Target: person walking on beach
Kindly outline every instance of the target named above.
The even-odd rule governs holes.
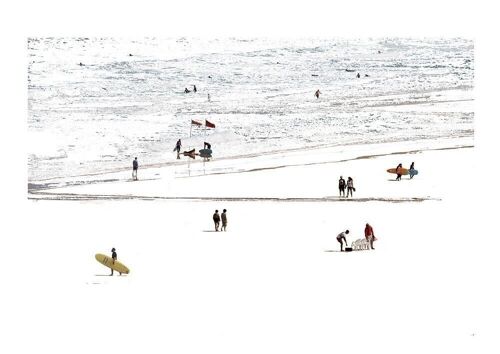
[[[353,191],[355,191],[355,189],[353,185],[353,179],[350,177],[348,177],[347,184],[347,197],[349,197],[349,192],[351,195],[352,198],[353,196]]]
[[[215,209],[215,213],[213,215],[213,219],[215,227],[215,231],[219,231],[220,220],[220,216],[217,209],[216,211]]]
[[[349,230],[344,231],[346,232],[342,232],[338,234],[336,238],[339,243],[340,243],[341,251],[342,253],[344,250],[344,242],[347,248],[347,246],[346,235],[349,234]]]
[[[365,237],[368,242],[369,242],[371,249],[374,249],[373,244],[373,243],[376,239],[372,226],[367,223],[366,222],[365,231]]]
[[[412,162],[410,166],[409,171],[410,179],[412,179],[413,178],[415,174],[414,173],[415,169],[414,166],[414,162]]]
[[[138,180],[137,174],[138,170],[138,161],[136,156],[135,159],[133,161],[133,167],[132,176],[133,180]]]
[[[401,163],[397,165],[396,171],[397,175],[396,180],[399,181],[401,180],[402,174],[402,170],[403,168]]]
[[[221,214],[221,218],[222,224],[221,231],[226,231],[227,223],[227,210],[225,209],[223,209],[223,213]]]
[[[177,139],[179,140],[177,141],[176,146],[175,146],[173,151],[177,151],[177,159],[180,159],[180,151],[182,146],[181,139]]]
[[[115,264],[115,262],[117,259],[117,254],[115,248],[112,248],[111,250],[112,254],[111,256],[112,260],[112,264]],[[110,276],[113,276],[114,272],[114,271],[111,267],[111,272]],[[120,274],[121,276],[121,273]]]
[[[342,176],[340,176],[338,187],[339,187],[339,197],[345,196],[345,191],[346,183]]]
[[[319,89],[315,92],[316,99],[317,98],[318,99],[321,93]]]

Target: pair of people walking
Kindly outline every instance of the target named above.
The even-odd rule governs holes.
[[[220,231],[226,231],[227,223],[227,210],[225,209],[224,208],[222,214],[219,214],[218,210],[215,210],[215,212],[213,215],[213,219],[216,233],[218,231],[220,226]],[[222,220],[222,227],[220,224]]]
[[[339,187],[339,196],[342,197],[342,196],[346,197],[345,192],[346,186],[347,188],[347,196],[348,198],[350,193],[351,197],[353,196],[353,191],[356,191],[353,184],[353,179],[350,177],[349,176],[347,182],[344,180],[342,176],[340,176],[338,187]]]

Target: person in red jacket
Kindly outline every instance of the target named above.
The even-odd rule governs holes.
[[[371,249],[374,249],[373,244],[374,241],[377,240],[374,234],[374,232],[372,226],[367,223],[366,222],[365,231],[365,237],[368,242],[369,242]]]

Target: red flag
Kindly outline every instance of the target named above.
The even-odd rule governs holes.
[[[203,123],[193,120],[191,120],[191,124],[194,125],[201,126],[202,124]]]
[[[206,127],[213,128],[215,128],[215,124],[212,123],[207,120],[205,120],[205,123]]]

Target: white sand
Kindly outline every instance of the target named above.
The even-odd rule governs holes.
[[[13,341],[19,341],[21,348],[32,351],[85,353],[111,351],[119,353],[358,353],[362,352],[417,353],[490,352],[494,332],[487,322],[496,294],[491,285],[493,252],[476,231],[477,206],[475,189],[466,188],[475,177],[474,148],[459,148],[388,155],[383,154],[430,148],[472,145],[471,139],[404,145],[386,145],[290,152],[246,159],[211,161],[205,165],[205,176],[188,177],[185,164],[138,170],[141,180],[131,183],[129,170],[103,176],[91,176],[74,180],[117,180],[48,190],[54,197],[96,200],[30,201],[26,203],[27,223],[35,225],[38,235],[16,235],[16,243],[29,262],[13,272],[26,291],[17,295],[15,310],[20,320],[12,323]],[[374,251],[340,253],[335,236],[347,228],[351,230],[349,242],[362,237],[365,222],[371,222],[378,238]],[[115,246],[120,260],[132,270],[128,276],[107,277],[108,270],[93,259],[95,253],[107,253]],[[339,176],[353,176],[357,190],[353,203],[338,199],[337,181]],[[407,176],[397,183],[385,170],[401,162],[407,167],[412,160],[421,173],[410,181]],[[214,233],[211,218],[214,209],[228,209],[228,232]],[[202,164],[191,164],[191,175],[203,174]],[[249,172],[240,171],[287,165],[293,166]],[[359,159],[355,157],[379,154],[384,156]],[[29,195],[35,199],[52,197],[44,195]],[[476,256],[480,245],[485,258]],[[260,198],[264,200],[241,200],[237,198]],[[275,198],[300,198],[287,201]],[[122,196],[136,196],[124,201]]]

